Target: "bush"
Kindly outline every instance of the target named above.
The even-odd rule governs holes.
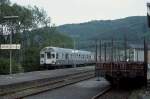
[[[0,58],[0,74],[9,74],[10,67],[9,63],[9,59]],[[12,73],[18,73],[20,71],[19,67],[22,67],[13,60],[12,61]]]
[[[22,64],[23,67],[25,72],[35,71],[39,70],[40,63],[39,65],[40,61],[40,58],[39,53],[40,53],[38,48],[34,47],[29,47],[31,48],[27,48],[24,54],[24,58]]]

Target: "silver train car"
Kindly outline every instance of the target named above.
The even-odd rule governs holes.
[[[49,67],[67,66],[72,66],[73,64],[80,65],[90,64],[94,63],[95,59],[94,57],[94,53],[88,51],[84,51],[71,49],[64,48],[54,47],[47,47],[43,48],[40,52],[40,65],[44,67],[44,66]]]

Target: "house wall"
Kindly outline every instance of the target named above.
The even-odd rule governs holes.
[[[144,50],[138,49],[134,49],[134,61],[144,61]]]

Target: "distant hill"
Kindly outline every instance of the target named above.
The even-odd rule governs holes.
[[[72,37],[74,37],[80,40],[84,40],[86,41],[90,39],[111,39],[113,36],[116,39],[123,39],[125,33],[129,40],[136,40],[141,39],[142,36],[143,38],[143,33],[147,32],[147,20],[146,16],[131,16],[133,17],[122,18],[124,19],[110,20],[97,20],[84,23],[74,24],[70,24],[62,25],[58,27],[57,27],[60,32],[68,35]]]

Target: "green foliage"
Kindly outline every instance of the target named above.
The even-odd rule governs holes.
[[[143,41],[144,36],[146,36],[150,41],[150,33],[146,32],[149,31],[149,30],[147,26],[147,18],[144,16],[132,16],[134,17],[129,17],[121,19],[113,20],[101,20],[99,21],[97,20],[84,23],[76,24],[68,24],[60,26],[57,27],[60,32],[70,36],[74,38],[78,39],[79,44],[78,42],[79,49],[86,49],[86,50],[90,48],[94,48],[95,44],[91,42],[97,39],[100,40],[111,40],[112,38],[115,40],[124,40],[126,34],[126,36],[128,41],[137,41],[136,43],[144,42]]]
[[[39,70],[39,65],[40,67],[39,61],[40,57],[39,56],[39,48],[35,47],[30,47],[32,48],[23,49],[25,50],[24,53],[24,58],[22,62],[22,66],[23,66],[25,72],[33,71],[38,70]]]
[[[9,72],[9,67],[10,69],[9,64],[9,59],[0,58],[0,74],[8,74]],[[12,61],[12,69],[13,73],[18,73],[19,72],[19,68],[20,66],[19,65],[21,64],[16,64],[16,63],[13,59]]]
[[[136,41],[143,39],[144,35],[144,33],[146,33],[146,31],[149,31],[147,25],[147,18],[144,16],[135,16],[133,17],[128,17],[123,19],[111,20],[107,20],[101,21],[103,20],[97,21],[92,21],[84,23],[76,24],[70,24],[59,26],[58,29],[61,33],[65,33],[67,35],[71,36],[71,37],[79,39],[80,42],[85,41],[87,42],[84,45],[90,44],[90,40],[101,39],[108,40],[112,39],[112,36],[115,39],[123,40],[125,35],[126,35],[128,40],[138,40]],[[79,45],[80,47],[81,49],[83,45]],[[145,34],[148,36],[150,33],[149,33]]]
[[[4,4],[8,4],[9,5],[10,4],[10,0],[0,0],[0,5]]]
[[[46,27],[50,25],[50,19],[47,15],[45,10],[44,9],[40,9],[37,7],[36,6],[32,7],[28,6],[28,7],[21,6],[17,4],[12,4],[8,1],[10,0],[1,0],[0,3],[0,23],[4,23],[5,20],[2,18],[5,16],[16,16],[20,17],[16,20],[14,21],[18,21],[13,23],[16,23],[17,28],[24,30],[27,29],[31,29],[36,28],[40,26],[41,28],[41,26]],[[6,25],[10,26],[9,24]]]
[[[33,9],[32,7],[32,13],[34,18],[34,22],[36,25],[40,25],[41,27],[41,25],[46,27],[51,26],[49,25],[51,20],[50,21],[50,17],[48,17],[46,11],[44,9],[40,9],[37,7],[35,5]]]
[[[29,33],[29,37],[31,44],[30,42],[30,46],[35,46],[41,48],[48,46],[51,46],[64,47],[72,48],[73,46],[72,47],[72,42],[71,38],[65,35],[59,33],[56,29],[56,27],[54,30],[54,27],[44,27],[46,28],[42,28],[31,31],[31,33]]]
[[[0,62],[0,72],[1,74],[5,74],[9,73],[9,60],[5,59],[2,59],[1,57]]]

